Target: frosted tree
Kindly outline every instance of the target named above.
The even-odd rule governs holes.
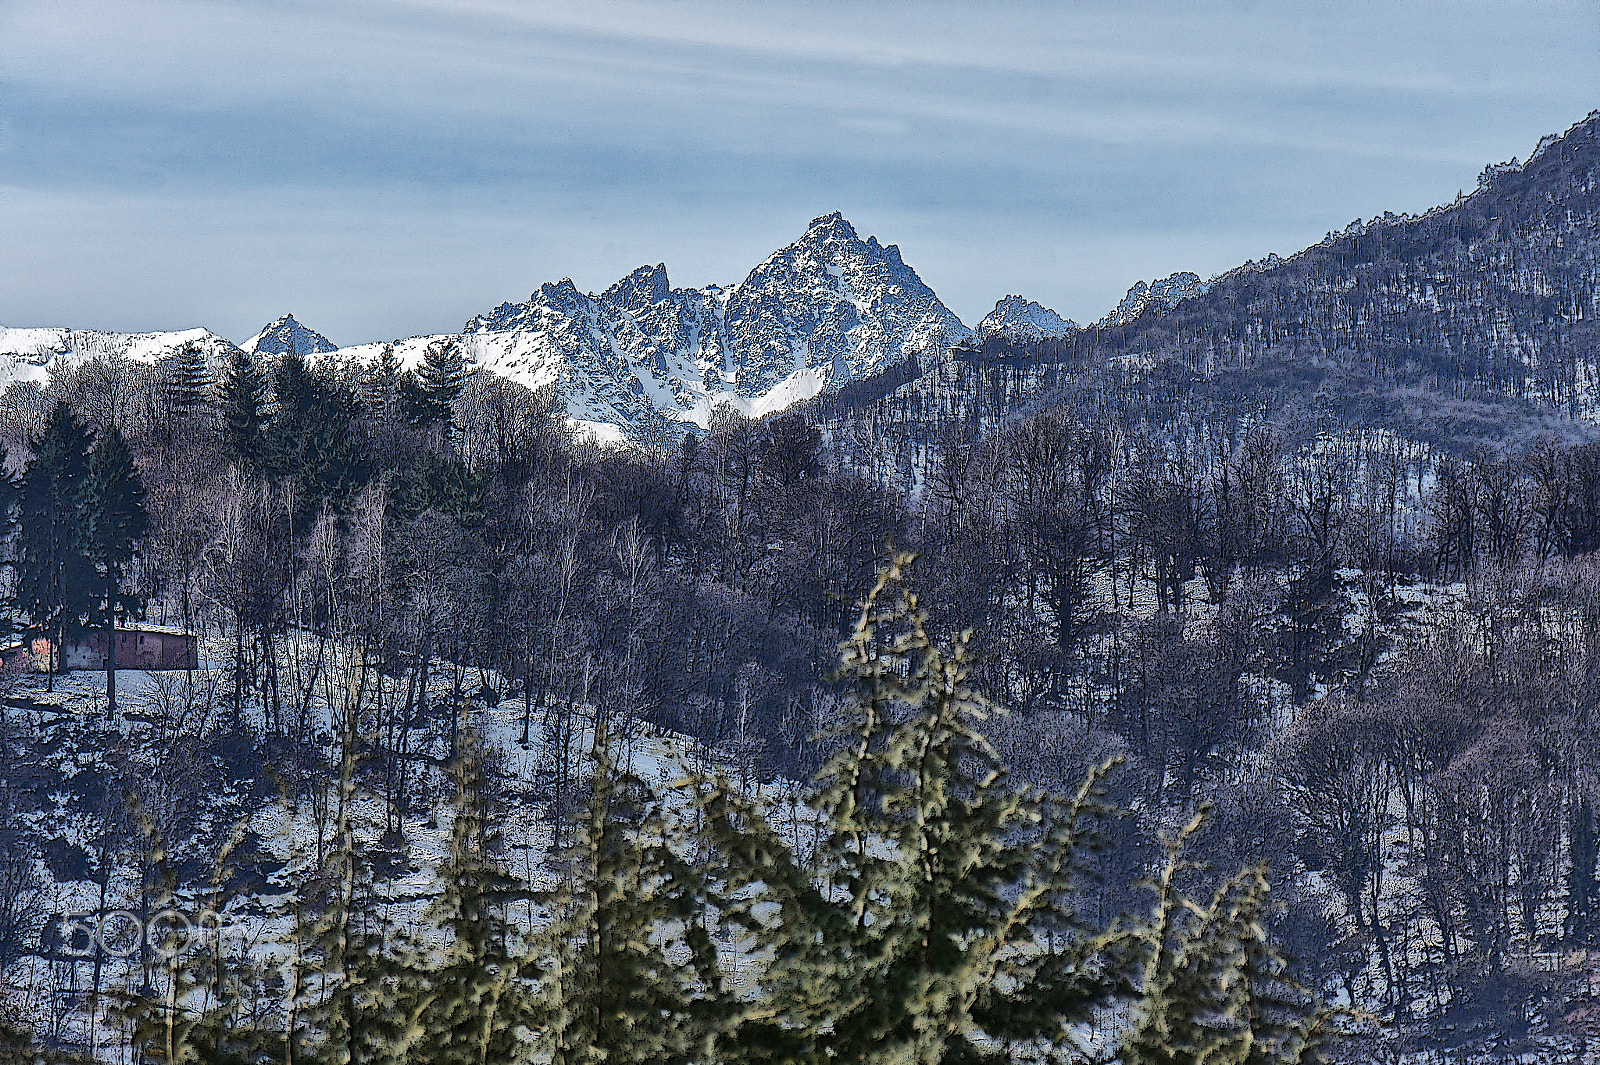
[[[557,1065],[599,1064],[684,1065],[718,1059],[714,1049],[722,1031],[736,1015],[725,990],[716,948],[708,929],[706,875],[683,854],[686,835],[640,777],[613,761],[603,724],[596,727],[592,753],[592,791],[580,836],[568,853],[569,865],[550,900],[551,920],[539,933],[538,942],[545,969],[541,977],[541,1057]]]
[[[931,1063],[1002,1061],[1022,1055],[1049,1058],[1072,1052],[1077,1026],[1113,994],[1108,961],[1121,933],[1089,929],[1073,912],[1084,858],[1093,845],[1103,766],[1091,773],[1073,798],[1058,798],[1011,784],[977,727],[997,710],[965,683],[970,664],[966,635],[947,650],[935,643],[906,574],[914,556],[899,553],[880,574],[844,647],[840,677],[856,690],[856,711],[838,752],[820,772],[811,804],[824,832],[815,855],[803,863],[770,825],[729,787],[711,787],[701,799],[709,828],[724,857],[731,906],[726,920],[747,930],[749,950],[765,962],[759,999],[746,1014],[731,1044],[745,1061]]]
[[[413,1058],[435,1065],[499,1065],[517,1060],[533,1018],[533,982],[537,969],[520,945],[525,934],[508,919],[508,906],[528,890],[495,859],[494,815],[484,783],[482,758],[472,733],[463,726],[457,738],[458,754],[450,769],[455,791],[450,856],[437,872],[442,890],[428,911],[430,923],[444,931],[447,941],[442,954],[410,982],[412,989],[403,1012],[409,1025],[402,1039]]]

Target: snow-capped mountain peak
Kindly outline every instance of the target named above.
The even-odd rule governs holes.
[[[670,297],[671,291],[665,264],[658,264],[654,266],[641,266],[605,290],[602,297],[632,312],[637,313]]]
[[[1210,287],[1193,272],[1185,271],[1148,283],[1141,280],[1131,287],[1117,307],[1096,324],[1100,326],[1116,326],[1132,321],[1148,309],[1168,311],[1183,299],[1202,294]]]
[[[565,394],[570,417],[580,423],[612,426],[631,437],[688,423],[705,427],[715,406],[725,403],[751,416],[767,413],[930,348],[944,348],[973,335],[904,262],[897,247],[862,238],[842,214],[835,212],[814,218],[801,238],[773,253],[736,285],[673,289],[665,264],[643,265],[597,294],[585,294],[569,279],[541,286],[526,302],[504,304],[467,322],[462,333],[479,365],[534,386],[557,383]]]
[[[835,211],[812,219],[801,242],[855,241],[859,239],[856,230],[841,212]],[[876,244],[876,239],[872,237],[872,243]]]
[[[287,313],[267,325],[243,345],[245,352],[257,355],[282,355],[291,353],[306,357],[311,357],[337,350],[337,346],[320,334],[299,323],[292,315]]]
[[[673,288],[665,264],[642,265],[597,294],[583,291],[571,278],[542,284],[523,302],[506,302],[467,321],[457,335],[416,337],[392,342],[393,353],[406,367],[417,364],[430,341],[455,339],[473,364],[533,388],[556,387],[572,423],[596,430],[603,438],[658,438],[709,425],[713,410],[723,403],[748,416],[764,415],[916,355],[942,352],[975,336],[903,260],[899,247],[862,236],[841,212],[815,217],[798,239],[775,252],[734,285]],[[191,334],[135,337],[32,330],[0,332],[15,339],[32,367],[13,370],[12,376],[45,376],[45,365],[61,352],[163,353]],[[286,313],[245,343],[244,351],[264,357],[293,352],[312,358],[336,351],[328,340]],[[386,346],[375,342],[336,350],[341,358],[371,362]],[[236,348],[219,337],[206,350],[214,363]]]
[[[1008,295],[997,302],[993,310],[978,324],[977,331],[980,339],[986,340],[993,336],[1002,335],[1010,339],[1025,342],[1065,337],[1079,327],[1074,322],[1061,316],[1053,310],[1019,295]]]

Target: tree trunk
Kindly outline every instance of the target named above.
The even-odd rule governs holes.
[[[107,686],[107,720],[114,720],[116,715],[116,660],[117,644],[116,603],[118,584],[115,565],[108,558],[107,565],[107,637],[106,660]]]

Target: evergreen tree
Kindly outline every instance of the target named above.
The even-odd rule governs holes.
[[[1331,679],[1338,676],[1350,655],[1351,645],[1344,626],[1345,607],[1341,581],[1335,568],[1332,552],[1308,562],[1303,572],[1288,583],[1282,609],[1288,620],[1279,635],[1279,678],[1290,686],[1292,699],[1297,706],[1309,701],[1315,682]]]
[[[0,444],[0,539],[9,538],[14,527],[21,495],[21,487],[20,480],[10,472],[7,466],[7,449]],[[8,636],[13,633],[14,623],[9,613],[0,622],[0,635]],[[14,572],[18,569],[17,563],[13,563]]]
[[[294,939],[297,967],[288,1036],[292,1057],[338,1065],[369,1065],[405,1060],[404,1050],[417,1039],[415,1008],[408,1010],[410,975],[388,949],[388,919],[375,903],[375,879],[366,841],[375,828],[360,812],[362,794],[357,781],[359,750],[365,741],[357,732],[353,714],[340,723],[340,764],[333,801],[333,839],[326,860],[308,895],[299,901]]]
[[[163,404],[171,417],[180,420],[190,415],[204,400],[211,387],[211,378],[204,353],[197,344],[187,343],[161,361],[161,378],[160,387]]]
[[[141,602],[123,594],[121,578],[126,566],[134,557],[134,546],[145,534],[150,523],[145,510],[145,490],[142,478],[119,428],[113,423],[102,436],[89,458],[86,474],[79,492],[82,546],[96,570],[100,592],[92,612],[106,631],[107,713],[114,716],[116,705],[116,619],[119,608],[137,612]]]
[[[237,348],[230,356],[227,372],[218,389],[224,425],[224,451],[231,459],[245,467],[258,468],[263,460],[263,432],[267,422],[267,381],[253,358]]]
[[[483,525],[486,514],[486,494],[489,478],[477,476],[454,456],[426,453],[397,485],[397,509],[402,518],[409,520],[424,511],[433,510],[451,517],[465,529]]]
[[[496,840],[491,809],[482,778],[482,763],[474,740],[463,721],[451,770],[455,791],[450,855],[437,872],[442,891],[430,908],[429,921],[446,932],[449,941],[439,962],[425,971],[405,1015],[415,1017],[412,1050],[430,1065],[490,1065],[514,1060],[518,1047],[518,1028],[533,1024],[533,965],[516,946],[523,933],[508,919],[508,905],[526,895],[526,888],[492,857]]]
[[[273,378],[276,407],[264,437],[270,470],[296,482],[302,502],[308,506],[326,499],[343,502],[367,481],[370,463],[351,428],[360,406],[351,392],[310,369],[302,357],[288,353],[279,364]]]
[[[407,397],[410,418],[415,425],[425,428],[438,424],[447,435],[453,427],[452,405],[463,391],[467,370],[459,344],[452,339],[429,343],[415,374],[416,385]]]
[[[1140,934],[1142,959],[1140,995],[1122,1042],[1122,1065],[1306,1065],[1323,1060],[1321,1052],[1346,1014],[1324,1007],[1315,997],[1288,979],[1286,961],[1270,944],[1265,927],[1270,901],[1270,886],[1264,866],[1246,868],[1220,885],[1208,903],[1187,898],[1176,883],[1183,873],[1200,868],[1180,856],[1208,814],[1203,809],[1167,844],[1167,859],[1159,877],[1151,886],[1157,896],[1150,920]]]
[[[285,1060],[286,1040],[281,1029],[262,1020],[256,1006],[267,997],[267,972],[272,966],[247,957],[229,957],[220,922],[209,929],[168,927],[166,935],[149,942],[155,953],[141,986],[124,995],[117,1012],[128,1027],[131,1046],[147,1061],[220,1065],[268,1065]],[[178,873],[154,820],[135,803],[135,815],[149,842],[144,859],[156,876],[143,901],[144,913],[172,914],[189,901],[180,898]],[[207,902],[211,913],[220,915],[227,910],[231,855],[245,834],[242,821],[224,844],[216,860]]]
[[[641,779],[612,762],[603,724],[596,727],[592,753],[594,780],[583,831],[569,854],[569,872],[549,901],[553,919],[538,933],[537,950],[546,959],[539,998],[544,1043],[541,1056],[555,1065],[691,1065],[716,1059],[712,1051],[720,1033],[738,1013],[724,986],[715,946],[708,932],[706,877],[678,851],[684,845],[671,817]]]
[[[92,611],[97,589],[103,587],[85,547],[84,512],[81,507],[83,487],[88,477],[92,433],[77,421],[66,403],[58,400],[43,431],[33,444],[34,456],[25,468],[20,496],[21,533],[18,544],[17,605],[35,627],[50,634],[57,650],[51,661],[51,686],[66,633],[82,625]]]
[[[842,677],[859,693],[856,714],[842,747],[820,773],[812,803],[826,829],[812,871],[803,870],[758,814],[716,787],[701,806],[729,865],[728,895],[755,898],[757,905],[735,906],[729,918],[747,928],[757,954],[773,959],[762,978],[765,1007],[744,1020],[736,1041],[747,1061],[999,1062],[1021,1047],[1046,1055],[1069,1043],[1071,1027],[1113,994],[1102,957],[1118,939],[1083,926],[1071,908],[1099,801],[1101,769],[1092,773],[1074,799],[1060,800],[1010,785],[976,726],[996,709],[965,685],[969,662],[965,635],[946,653],[928,636],[925,615],[905,582],[912,555],[897,555],[881,574],[843,651]]]
[[[385,343],[380,353],[366,372],[362,385],[362,401],[370,416],[387,419],[395,413],[399,403],[401,382],[406,373],[394,351],[394,343]]]

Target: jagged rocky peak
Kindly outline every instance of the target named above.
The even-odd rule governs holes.
[[[803,240],[825,241],[830,240],[859,240],[857,232],[849,221],[838,210],[812,219]],[[876,245],[876,239],[872,237],[872,243]]]
[[[861,235],[840,212],[815,217],[799,238],[765,259],[736,284],[673,289],[665,264],[643,265],[597,294],[583,292],[569,279],[543,285],[523,303],[506,303],[465,323],[475,364],[535,387],[557,384],[573,421],[632,436],[687,422],[705,427],[718,403],[727,403],[752,416],[770,412],[923,352],[970,340],[973,335],[903,260],[898,248]]]
[[[292,314],[287,313],[266,326],[254,337],[244,345],[244,350],[250,354],[278,356],[292,353],[304,357],[308,357],[335,351],[337,347],[325,337],[299,323]]]
[[[637,313],[670,297],[671,291],[665,264],[641,266],[605,290],[603,298],[632,312]]]
[[[1059,339],[1078,329],[1077,323],[1062,317],[1053,310],[1019,295],[1008,295],[997,302],[994,308],[978,325],[977,332],[980,339],[985,340],[998,335],[1015,341],[1031,342],[1047,339]]]
[[[542,284],[539,292],[530,297],[530,305],[540,303],[553,307],[571,308],[585,305],[592,302],[592,298],[579,290],[572,278],[562,278],[559,282]]]
[[[966,341],[974,335],[903,260],[896,245],[881,245],[874,236],[864,241],[843,214],[835,212],[814,218],[803,236],[756,267],[729,295],[726,316],[729,349],[738,353],[743,369],[741,387],[759,390],[771,388],[788,373],[811,370],[832,386],[881,369],[913,354]]]
[[[1097,324],[1103,326],[1121,325],[1136,319],[1148,309],[1163,312],[1170,309],[1183,299],[1203,294],[1210,287],[1193,272],[1183,271],[1149,283],[1140,280],[1129,290],[1117,307]]]
[[[523,303],[504,302],[488,313],[478,315],[467,321],[461,330],[463,334],[495,333],[540,330],[552,314],[580,315],[593,308],[594,298],[579,291],[571,278],[564,278],[556,282],[546,282]]]

